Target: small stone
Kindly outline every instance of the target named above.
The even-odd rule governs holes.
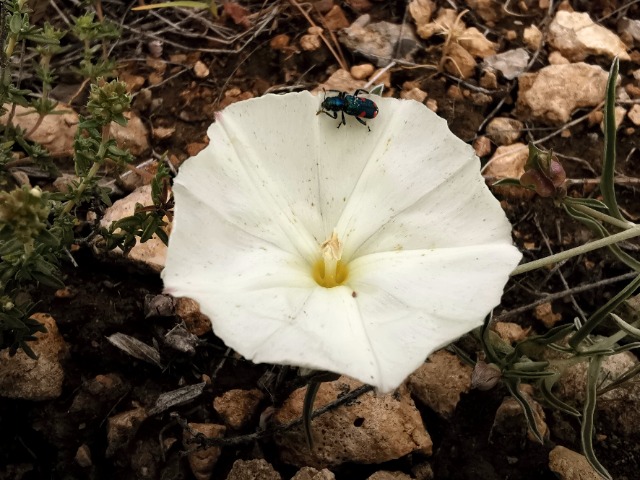
[[[199,142],[192,142],[186,145],[186,153],[191,157],[195,156],[201,151],[208,145],[207,143]]]
[[[550,65],[564,65],[572,63],[559,52],[555,51],[552,51],[548,56],[548,60]]]
[[[209,69],[202,61],[198,60],[195,64],[193,68],[194,73],[197,78],[204,78],[208,77],[210,73]]]
[[[466,4],[486,22],[493,23],[502,18],[503,13],[501,8],[496,8],[495,0],[467,0]]]
[[[495,70],[500,71],[506,79],[511,80],[521,75],[525,70],[528,64],[530,57],[529,53],[524,48],[519,48],[517,49],[509,50],[502,53],[490,56],[484,59],[483,68],[489,68]]]
[[[210,319],[205,315],[201,313],[198,303],[190,298],[184,297],[175,299],[175,313],[177,317],[185,323],[188,331],[198,336],[202,336],[210,332],[212,328]]]
[[[422,103],[427,99],[428,93],[416,87],[409,90],[404,90],[400,92],[400,98],[410,100],[414,100]]]
[[[556,446],[549,454],[549,469],[558,475],[559,480],[601,480],[602,478],[591,466],[585,456],[561,446]]]
[[[357,80],[363,80],[368,78],[372,75],[375,70],[375,66],[369,63],[365,63],[367,64],[362,64],[351,67],[350,71],[351,77]]]
[[[482,88],[489,89],[497,89],[498,85],[496,74],[491,71],[486,70],[488,71],[484,71],[479,83]]]
[[[624,17],[618,21],[617,28],[619,34],[629,37],[631,41],[629,44],[633,46],[633,43],[640,44],[640,20]]]
[[[91,452],[89,448],[86,444],[82,444],[78,449],[75,456],[75,460],[78,465],[83,468],[90,467],[92,465]]]
[[[126,84],[127,92],[132,93],[138,92],[144,85],[146,81],[145,77],[138,75],[134,75],[130,73],[126,72],[122,72],[118,79]]]
[[[427,108],[428,108],[435,113],[437,113],[438,109],[438,104],[436,99],[428,99],[426,103]]]
[[[628,112],[627,115],[633,124],[637,126],[640,126],[640,104],[634,104]]]
[[[560,133],[561,138],[570,138],[572,135],[571,130],[567,128],[568,129],[563,129]]]
[[[369,480],[413,480],[412,477],[402,472],[378,471],[373,474],[366,479]]]
[[[290,480],[335,480],[335,476],[330,470],[326,469],[319,470],[311,467],[302,467]]]
[[[139,156],[148,151],[150,147],[148,139],[148,129],[142,120],[132,111],[123,113],[127,121],[127,126],[122,126],[112,121],[110,131],[111,135],[116,141],[117,145],[122,149],[128,150],[133,156]]]
[[[108,458],[112,457],[116,452],[129,444],[135,436],[141,424],[148,417],[145,408],[139,407],[132,410],[120,413],[108,418],[107,423],[107,439],[108,443],[105,455]]]
[[[411,0],[409,4],[409,11],[418,29],[422,28],[430,23],[433,14],[436,8],[436,6],[433,0]]]
[[[423,404],[427,406],[445,418],[451,418],[460,399],[460,395],[469,391],[471,386],[471,377],[473,369],[459,360],[457,356],[441,349],[429,356],[428,360],[407,378],[407,385],[412,394]]]
[[[523,39],[528,48],[533,51],[537,51],[540,47],[542,43],[542,32],[538,29],[536,25],[532,25],[524,29],[523,35]]]
[[[216,464],[221,452],[221,447],[211,446],[213,447],[200,448],[188,454],[188,459],[191,470],[196,480],[209,480]],[[188,427],[192,430],[203,435],[207,438],[219,438],[223,437],[226,431],[225,427],[221,425],[206,423],[188,423]],[[194,437],[190,430],[185,429],[183,436],[183,447],[188,450],[193,448],[198,444],[192,441]]]
[[[303,35],[300,39],[300,46],[303,50],[307,51],[311,51],[318,50],[322,45],[322,41],[319,35],[312,35],[306,34],[308,35]]]
[[[233,465],[231,470],[225,480],[282,480],[282,478],[278,472],[265,459],[258,459],[254,460],[236,460]]]
[[[509,322],[497,322],[492,325],[492,329],[506,342],[512,345],[521,341],[525,339],[531,331],[530,327],[526,329],[519,325],[515,323]]]
[[[485,106],[491,104],[493,101],[493,97],[484,93],[480,92],[473,92],[470,96],[471,101],[475,105],[481,106]]]
[[[601,123],[604,117],[604,113],[600,110],[595,110],[590,112],[587,118],[588,123],[590,127],[597,125]]]
[[[257,389],[247,390],[233,389],[214,399],[214,408],[222,418],[226,425],[234,429],[241,429],[248,423],[255,414],[258,406],[264,397],[263,393]]]
[[[34,334],[36,340],[27,343],[38,358],[33,359],[20,349],[14,356],[9,356],[9,349],[0,351],[0,396],[4,397],[35,401],[55,399],[61,395],[64,378],[64,370],[61,362],[66,356],[68,352],[68,347],[58,329],[55,320],[49,314],[37,313],[30,317],[41,323],[46,329],[46,333],[38,332]]]
[[[611,59],[617,56],[622,60],[630,60],[625,45],[616,34],[592,21],[588,13],[558,11],[550,25],[548,39],[550,46],[561,52],[563,56],[573,62],[580,62],[590,55],[604,55]]]
[[[155,127],[152,131],[152,135],[154,139],[159,140],[165,140],[171,137],[175,132],[175,127]]]
[[[391,88],[392,83],[391,82],[391,70],[377,69],[371,77],[376,78],[376,84],[382,84],[387,89]]]
[[[337,31],[349,27],[350,23],[341,7],[338,5],[334,5],[328,13],[324,17],[325,23],[325,27],[330,31]]]
[[[25,138],[39,144],[46,149],[53,158],[71,157],[74,151],[73,146],[79,120],[78,114],[69,106],[59,103],[55,108],[52,114],[46,115],[34,131],[34,128],[39,120],[39,116],[32,108],[16,105],[12,121],[13,125],[26,132]],[[6,113],[0,117],[0,124],[6,125],[11,109],[11,104],[5,104]]]
[[[465,30],[457,40],[458,43],[473,56],[476,57],[485,58],[496,54],[498,45],[490,41],[475,27],[470,27]]]
[[[561,124],[569,121],[572,113],[576,108],[594,107],[602,101],[606,85],[608,74],[601,67],[584,63],[576,63],[564,65],[550,65],[533,74],[524,74],[519,77],[518,111],[549,123]]]
[[[434,480],[435,476],[431,464],[427,462],[423,462],[416,465],[412,468],[412,473],[415,479],[416,480]]]
[[[101,221],[101,227],[109,228],[112,223],[123,218],[133,215],[137,203],[146,206],[153,205],[153,201],[151,197],[151,185],[146,185],[138,188],[127,196],[113,203],[113,205],[107,209],[104,216]],[[137,242],[126,258],[126,260],[135,263],[143,264],[155,271],[159,272],[163,269],[166,257],[167,246],[154,234],[152,238],[144,243]],[[117,248],[108,253],[111,256],[122,258],[122,250]]]
[[[286,50],[289,46],[291,39],[289,35],[284,34],[280,34],[273,37],[270,41],[270,47],[275,50]]]
[[[146,61],[146,65],[152,68],[157,74],[163,75],[167,68],[167,63],[163,60],[159,58],[155,58],[147,55]],[[186,61],[186,57],[183,59],[179,59],[171,58],[171,61],[175,63],[183,63]]]
[[[313,92],[323,94],[323,90],[335,90],[351,92],[355,91],[356,89],[363,88],[366,82],[362,80],[357,80],[352,77],[348,71],[341,69],[339,69],[331,75],[326,81],[318,86]]]
[[[547,302],[537,306],[533,313],[534,316],[543,323],[545,327],[550,328],[556,325],[562,319],[562,315],[558,313],[554,313],[553,309],[550,302]]]
[[[505,145],[510,145],[516,142],[520,138],[524,124],[517,120],[505,117],[496,117],[489,122],[486,127],[486,134],[495,144],[500,146]]]
[[[401,25],[383,21],[369,24],[370,19],[369,15],[363,15],[348,27],[339,32],[339,40],[345,47],[353,52],[363,56],[380,67],[385,67],[395,59],[413,60],[412,53],[421,48],[412,30]]]
[[[491,142],[489,138],[485,136],[480,136],[474,140],[473,145],[475,152],[478,157],[484,157],[490,154],[492,149]]]
[[[446,58],[444,64],[444,69],[452,75],[465,79],[471,78],[474,75],[477,64],[472,55],[463,47],[457,43],[451,43],[446,50]]]
[[[519,179],[524,172],[524,166],[528,159],[528,149],[526,145],[521,143],[516,143],[511,145],[498,147],[487,164],[484,174],[492,183],[503,178],[514,178]],[[504,195],[515,199],[528,198],[534,197],[535,193],[520,187],[512,186],[498,186],[494,188]]]
[[[306,444],[302,427],[296,427],[278,434],[275,438],[283,462],[298,466],[311,466],[319,469],[341,464],[345,462],[366,463],[380,463],[399,458],[412,452],[419,452],[430,455],[432,451],[432,442],[424,427],[421,417],[405,387],[401,387],[394,393],[382,395],[369,392],[358,397],[357,401],[339,407],[313,419],[312,424],[312,433],[314,440],[314,448],[312,452],[300,446]],[[363,384],[344,376],[335,381],[322,383],[317,393],[314,408],[319,408]],[[306,388],[302,388],[293,392],[271,419],[275,425],[282,425],[300,417]]]
[[[629,84],[625,85],[625,90],[630,97],[636,99],[640,98],[640,87],[637,86],[633,84],[629,83]]]

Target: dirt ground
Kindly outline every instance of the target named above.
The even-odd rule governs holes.
[[[153,405],[158,394],[201,381],[203,374],[216,378],[194,402],[172,409],[189,422],[217,421],[211,402],[226,390],[259,388],[268,372],[280,376],[279,381],[271,384],[259,410],[281,403],[297,385],[295,373],[278,367],[256,365],[234,356],[211,332],[201,337],[194,356],[180,353],[160,343],[165,369],[131,358],[104,339],[117,331],[151,344],[177,324],[174,316],[145,316],[145,301],[163,292],[160,276],[97,256],[86,246],[74,254],[78,266],[64,265],[65,281],[73,295],[61,299],[50,290],[39,299],[39,310],[52,314],[70,350],[65,363],[63,394],[54,400],[36,402],[0,398],[0,479],[144,478],[157,479],[193,478],[180,443],[163,453],[162,438],[181,438],[182,425],[167,412],[147,419],[129,444],[107,459],[106,419],[135,405]],[[315,89],[340,67],[337,60],[323,43],[311,51],[298,46],[311,25],[292,2],[238,1],[247,12],[206,19],[223,29],[218,33],[202,22],[164,9],[161,13],[130,12],[131,2],[102,2],[104,15],[123,26],[122,38],[112,49],[122,79],[143,78],[134,93],[133,109],[150,129],[176,129],[168,139],[152,139],[152,150],[136,159],[140,162],[165,152],[176,167],[206,143],[206,131],[217,111],[234,100],[271,93]],[[487,392],[473,391],[463,396],[452,418],[445,420],[425,407],[420,410],[434,444],[434,456],[410,455],[382,465],[345,464],[331,469],[339,480],[364,480],[379,469],[411,473],[413,466],[428,460],[437,479],[481,480],[557,479],[548,466],[548,453],[557,443],[580,452],[578,422],[546,409],[551,435],[546,444],[489,439],[495,412],[508,391],[499,386]],[[397,97],[408,85],[426,92],[455,134],[470,144],[483,134],[488,118],[515,117],[518,82],[498,75],[496,89],[479,87],[480,71],[464,81],[431,68],[397,65],[391,68],[387,90]],[[583,243],[591,234],[547,200],[495,191],[514,226],[514,239],[527,261]],[[570,195],[598,197],[595,181],[600,172],[604,140],[599,125],[583,121],[569,127],[570,137],[558,134],[537,146],[559,152],[568,175]],[[467,26],[475,26],[499,46],[497,52],[526,46],[521,39],[524,27],[535,23],[543,33],[551,20],[543,1],[525,0],[521,2],[492,2],[499,18],[489,23],[472,9],[464,18]],[[637,479],[640,461],[636,438],[623,437],[599,421],[596,453],[615,479]],[[568,290],[559,274],[544,269],[510,280],[497,317],[538,300],[544,295]],[[571,288],[626,274],[629,270],[603,251],[595,251],[564,265],[561,274]],[[315,2],[324,11],[337,4],[350,24],[366,12],[375,21],[385,21],[414,28],[405,1],[325,1]],[[267,440],[223,448],[212,478],[225,479],[236,459],[266,458],[287,480],[298,470],[279,461],[275,447]],[[620,282],[554,300],[552,310],[568,323],[576,316],[573,300],[589,315],[620,289]],[[640,177],[639,136],[627,118],[620,129],[618,175],[636,180]],[[599,23],[615,32],[623,0],[572,1],[564,3],[596,19],[607,17]],[[439,65],[445,37],[435,35],[414,54],[411,65]],[[636,181],[618,184],[619,203],[632,220],[640,218]],[[520,116],[526,130],[520,141],[535,140],[563,128]],[[85,386],[99,374],[117,376],[119,384],[106,395],[92,396]],[[531,309],[509,316],[509,320],[542,333],[544,326]],[[68,2],[57,2],[58,10],[49,4],[42,17],[54,23],[64,22],[63,15],[78,15],[78,7],[61,8]],[[60,62],[59,85],[79,85],[78,78],[65,70],[69,53]],[[92,451],[92,467],[83,469],[75,459],[79,446],[85,444]],[[549,64],[549,50],[545,44],[527,71],[534,72]],[[343,45],[341,50],[348,67],[369,62]],[[438,7],[462,10],[476,2],[437,0]],[[150,54],[155,32],[162,30],[162,53],[154,59]],[[609,71],[610,58],[590,55],[585,61]],[[628,80],[640,65],[633,61],[621,63],[621,75]],[[625,16],[640,19],[640,4],[628,1]],[[284,34],[290,39],[287,48],[274,49],[273,39]],[[192,66],[201,61],[211,73],[199,78]],[[153,80],[159,60],[167,64],[160,80]],[[247,434],[256,430],[258,419],[233,435]],[[322,15],[305,3],[311,17],[320,26]],[[58,160],[62,171],[73,172],[69,158]],[[632,241],[622,246],[633,256],[640,246]],[[574,111],[573,120],[587,113],[589,109]],[[489,97],[481,101],[470,94],[480,92]],[[221,38],[243,35],[225,45]],[[452,95],[451,87],[458,87],[464,94]],[[170,28],[170,22],[179,20],[180,28]],[[73,104],[80,110],[82,95]],[[495,148],[481,159],[486,163]]]

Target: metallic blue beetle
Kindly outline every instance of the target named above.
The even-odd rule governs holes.
[[[360,123],[366,126],[370,130],[363,118],[372,119],[376,117],[379,111],[377,105],[371,100],[356,96],[362,92],[368,94],[369,92],[362,89],[357,89],[352,96],[346,92],[335,90],[329,90],[329,92],[335,92],[339,95],[326,98],[326,94],[317,114],[324,113],[332,118],[337,119],[339,111],[342,117],[338,125],[338,129],[344,123],[346,126],[345,114],[353,116]]]

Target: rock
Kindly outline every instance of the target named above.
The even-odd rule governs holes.
[[[37,356],[37,360],[30,358],[21,349],[11,358],[8,348],[0,352],[0,396],[4,397],[35,401],[54,399],[61,395],[64,376],[64,370],[61,362],[66,356],[68,352],[68,347],[58,330],[55,320],[49,314],[37,313],[31,317],[44,325],[47,330],[46,334],[39,332],[35,334],[36,340],[28,343],[29,346]]]
[[[453,42],[446,48],[446,54],[444,62],[444,69],[452,75],[466,79],[470,78],[474,75],[476,66],[477,65],[472,55],[463,47],[457,43]]]
[[[495,144],[500,146],[514,144],[520,137],[524,127],[523,123],[517,120],[505,117],[496,117],[489,122],[486,127],[486,133]]]
[[[137,203],[147,206],[154,204],[151,197],[151,185],[146,185],[136,189],[130,194],[124,198],[117,201],[110,207],[106,211],[104,216],[101,221],[101,226],[108,229],[111,223],[134,214]],[[136,263],[141,263],[147,266],[156,272],[160,272],[164,266],[167,247],[155,234],[151,239],[144,243],[138,242],[129,253],[127,259]],[[108,253],[117,257],[122,257],[122,250],[118,248]]]
[[[557,324],[558,322],[562,320],[562,316],[560,314],[554,313],[552,309],[552,305],[549,301],[540,305],[535,308],[534,313],[535,318],[542,322],[547,328],[551,328]]]
[[[220,447],[213,446],[206,448],[199,448],[189,453],[188,459],[191,470],[196,480],[209,480],[214,467],[220,455],[221,451]],[[224,426],[210,423],[188,423],[188,427],[194,431],[203,435],[207,438],[219,438],[224,436],[226,429]],[[191,442],[195,436],[189,430],[185,429],[183,437],[183,445],[185,449],[190,450],[197,447],[197,443]]]
[[[323,468],[339,465],[345,462],[366,463],[380,463],[399,458],[413,452],[419,452],[430,455],[432,451],[432,442],[424,427],[422,420],[406,388],[402,387],[394,393],[385,395],[378,395],[372,392],[366,393],[350,404],[341,406],[313,419],[312,424],[312,433],[314,440],[314,452],[305,447],[305,438],[301,425],[276,435],[275,440],[280,449],[280,454],[283,461],[296,466],[311,466],[315,468]],[[356,388],[361,387],[361,383],[347,377],[343,377],[333,382],[323,383],[320,387],[315,400],[314,408],[317,409]],[[286,424],[300,417],[306,388],[302,388],[293,392],[271,419],[277,425]]]
[[[537,27],[537,26],[532,24],[531,26],[524,29],[523,35],[523,39],[528,48],[534,51],[538,50],[542,44],[542,40],[543,36],[541,31]]]
[[[86,444],[82,444],[78,449],[75,456],[75,460],[78,465],[83,468],[90,467],[92,465],[91,452],[89,448]]]
[[[30,108],[16,105],[15,112],[11,120],[13,125],[26,131],[25,139],[41,144],[48,151],[53,158],[70,157],[74,154],[73,143],[79,121],[78,114],[69,106],[59,103],[54,110],[54,114],[46,115],[38,127],[34,130],[40,116]],[[8,110],[0,119],[1,124],[6,125],[11,108],[11,104],[5,104],[4,108]]]
[[[516,451],[524,447],[527,439],[533,442],[539,442],[528,427],[527,421],[522,408],[518,402],[512,397],[506,397],[496,412],[495,418],[491,430],[489,438],[491,443],[495,444],[500,448],[508,452]],[[545,415],[543,410],[539,403],[534,400],[530,395],[521,390],[522,395],[527,399],[533,410],[538,431],[544,439],[548,437],[548,428],[545,422]]]
[[[617,56],[622,60],[631,60],[626,51],[626,46],[616,34],[592,21],[588,13],[558,11],[555,17],[549,26],[548,41],[553,48],[561,52],[563,56],[573,62],[580,62],[590,55],[604,55],[611,59]]]
[[[365,63],[367,64],[362,64],[351,67],[350,71],[351,77],[357,80],[363,80],[368,78],[372,75],[375,70],[375,66],[369,63]]]
[[[198,78],[205,78],[209,76],[210,72],[209,68],[202,62],[203,61],[197,60],[193,67],[194,75]]]
[[[231,470],[225,480],[282,480],[282,478],[278,472],[264,459],[248,460],[236,460],[233,465]]]
[[[466,28],[464,22],[458,19],[458,12],[453,9],[449,9],[441,8],[438,12],[438,17],[430,23],[418,25],[417,32],[420,37],[424,39],[427,39],[434,35],[445,35],[449,36],[453,39],[459,38]]]
[[[618,33],[624,36],[628,36],[630,38],[631,42],[635,42],[636,44],[640,44],[640,20],[636,19],[631,19],[624,17],[618,21],[617,27]]]
[[[108,458],[112,457],[117,451],[126,446],[133,440],[141,424],[148,417],[145,408],[139,407],[132,410],[120,413],[108,418],[107,423],[107,441],[108,443],[105,455]]]
[[[306,51],[314,51],[320,49],[322,46],[322,40],[320,36],[316,34],[306,34],[308,35],[303,35],[300,39],[299,43],[301,48]]]
[[[596,413],[598,420],[604,422],[616,433],[626,436],[638,435],[640,431],[640,383],[631,381],[625,384],[623,388],[617,388],[599,395],[596,407]],[[572,405],[581,405],[585,397],[587,363],[580,363],[566,369],[556,384],[554,392],[563,400]],[[602,364],[598,382],[599,390],[605,387],[613,380],[638,364],[637,358],[629,351],[604,357]]]
[[[433,0],[411,0],[409,4],[409,11],[417,27],[418,31],[425,26],[430,23],[432,15],[436,8],[436,6]]]
[[[627,114],[627,115],[633,124],[637,126],[640,126],[640,104],[634,104],[630,109]]]
[[[549,454],[549,467],[553,472],[557,474],[560,480],[601,480],[602,477],[593,469],[584,456],[578,453],[561,446],[556,446]]]
[[[98,418],[107,416],[111,407],[115,404],[130,390],[130,386],[117,374],[113,373],[106,374],[97,376],[84,382],[78,390],[67,412],[79,421],[87,421],[93,418]]]
[[[489,138],[485,136],[480,136],[475,139],[473,143],[473,147],[475,152],[478,157],[484,157],[490,154],[492,149],[491,142]]]
[[[422,103],[427,99],[428,94],[419,88],[415,87],[408,90],[404,90],[400,92],[400,98],[405,99],[414,100]]]
[[[289,49],[291,38],[289,35],[283,34],[279,34],[275,36],[270,40],[270,47],[274,50],[285,51]]]
[[[118,146],[122,149],[128,150],[133,156],[139,156],[149,150],[148,131],[147,127],[135,113],[131,112],[125,112],[124,115],[128,121],[126,127],[112,122],[111,127],[111,136],[115,139]]]
[[[444,418],[450,418],[454,412],[461,395],[468,392],[471,386],[471,377],[473,368],[461,362],[457,356],[444,350],[440,350],[432,354],[422,366],[409,376],[406,383],[412,394],[423,404],[435,411]]]
[[[255,414],[258,406],[264,397],[264,393],[257,389],[248,390],[234,389],[226,392],[222,395],[215,398],[213,404],[216,411],[222,418],[226,425],[234,429],[241,429]]]
[[[348,71],[341,69],[339,69],[331,75],[327,81],[319,85],[312,93],[323,94],[323,90],[337,90],[351,92],[355,91],[356,89],[364,87],[366,82],[363,80],[357,80],[352,77]]]
[[[435,477],[432,466],[427,462],[423,462],[416,465],[412,468],[412,474],[416,480],[433,480]]]
[[[363,56],[374,63],[379,67],[384,67],[395,59],[412,60],[412,55],[419,47],[418,41],[410,28],[405,28],[401,25],[383,21],[369,24],[369,15],[362,15],[352,25],[340,32],[339,37],[340,42],[348,49]]]
[[[490,41],[475,27],[470,27],[463,32],[457,40],[458,43],[473,56],[476,57],[484,58],[496,55],[498,45]]]
[[[501,73],[506,79],[511,80],[521,75],[524,71],[528,64],[530,57],[529,53],[524,48],[519,48],[517,49],[509,50],[499,54],[490,56],[484,59],[483,68],[487,68],[502,72]]]
[[[492,23],[502,18],[503,11],[500,7],[495,5],[495,0],[467,0],[466,4],[486,22]]]
[[[330,470],[326,469],[318,470],[314,468],[310,467],[302,467],[290,480],[335,480],[335,476]]]
[[[524,74],[519,78],[518,109],[523,115],[532,117],[550,123],[562,124],[569,121],[574,110],[578,108],[597,106],[603,99],[608,73],[600,67],[581,63],[562,65],[550,65],[533,74]]]
[[[350,24],[342,8],[338,5],[334,5],[328,13],[324,17],[324,24],[329,31],[336,31],[340,30],[344,28],[348,28]]]
[[[550,65],[564,65],[572,63],[567,59],[563,57],[561,53],[556,51],[552,51],[548,56],[548,60]]]
[[[518,324],[510,322],[497,322],[492,325],[492,329],[506,342],[512,345],[519,342],[523,340],[527,337],[531,330],[531,328],[524,328]]]
[[[484,71],[480,80],[480,87],[487,89],[497,89],[498,85],[496,74],[489,70]]]
[[[524,172],[524,167],[528,157],[528,149],[526,145],[522,143],[516,143],[511,145],[498,147],[490,160],[484,173],[484,175],[495,180],[506,178],[520,178]]]
[[[195,335],[200,336],[207,334],[212,330],[211,321],[207,316],[201,313],[198,303],[190,298],[184,297],[175,299],[175,312],[176,316],[185,323],[187,330]]]
[[[412,477],[402,472],[378,471],[372,475],[367,478],[367,480],[413,480]]]
[[[426,104],[427,108],[428,108],[435,113],[438,111],[438,107],[437,100],[435,99],[428,99],[426,102]]]

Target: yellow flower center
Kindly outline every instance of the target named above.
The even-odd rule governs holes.
[[[348,268],[346,264],[341,261],[342,249],[342,244],[339,240],[335,231],[329,239],[322,243],[321,248],[322,257],[312,266],[312,274],[315,281],[321,286],[327,288],[331,288],[343,284],[346,280],[348,276]]]

